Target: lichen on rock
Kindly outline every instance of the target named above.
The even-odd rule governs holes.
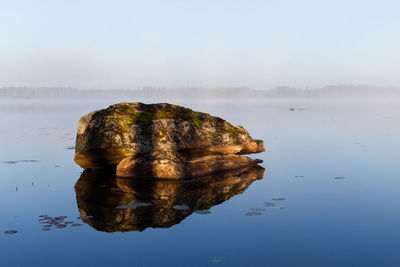
[[[130,103],[119,103],[102,110],[92,112],[80,119],[77,134],[75,150],[75,160],[83,169],[110,167],[116,168],[117,175],[129,177],[149,177],[173,179],[179,179],[209,174],[256,164],[261,161],[237,155],[264,152],[262,140],[254,140],[242,126],[235,126],[224,120],[206,113],[199,112],[183,107],[166,103],[156,104]],[[202,171],[206,168],[210,171]]]

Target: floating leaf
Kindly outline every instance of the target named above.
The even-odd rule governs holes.
[[[8,230],[3,233],[7,234],[14,234],[18,232],[17,230]]]
[[[204,215],[211,214],[211,211],[207,210],[196,210],[195,213]]]
[[[263,208],[250,208],[250,210],[255,211],[261,212],[259,211],[265,211],[265,209]]]
[[[263,214],[259,212],[248,212],[244,215],[248,216],[261,215]]]
[[[264,202],[264,206],[270,207],[275,206],[276,206],[276,204],[272,202]]]
[[[4,161],[1,163],[9,164],[13,164],[27,162],[41,162],[38,160],[18,160],[14,161]]]

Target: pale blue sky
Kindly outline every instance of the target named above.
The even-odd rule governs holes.
[[[69,86],[81,88],[136,88],[144,86],[199,86],[214,87],[243,85],[259,89],[268,89],[280,85],[317,87],[328,84],[343,84],[400,85],[400,1],[352,0],[290,0],[239,1],[231,0],[144,0],[140,1],[58,0],[0,0],[0,86]]]

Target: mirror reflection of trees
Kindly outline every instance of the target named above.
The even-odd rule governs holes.
[[[264,168],[257,165],[249,168],[228,172],[217,175],[207,176],[187,181],[175,181],[116,178],[114,173],[110,172],[85,170],[75,185],[76,195],[80,216],[92,216],[84,221],[97,230],[109,232],[142,231],[149,227],[158,228],[167,228],[179,223],[195,211],[204,211],[229,199],[234,196],[242,193],[256,180],[263,178]]]

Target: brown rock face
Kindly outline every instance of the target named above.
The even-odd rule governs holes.
[[[83,169],[111,167],[116,168],[117,176],[128,177],[136,177],[178,179],[201,176],[223,171],[236,169],[257,164],[261,160],[255,160],[238,155],[252,153],[257,153],[265,151],[262,141],[252,139],[246,130],[240,126],[234,126],[223,119],[175,105],[165,104],[119,103],[102,110],[96,111],[82,117],[79,122],[76,144],[75,160]]]
[[[96,170],[85,170],[75,185],[76,196],[80,217],[93,216],[83,221],[99,231],[113,232],[142,231],[149,227],[158,228],[167,228],[179,223],[194,212],[207,212],[212,207],[228,200],[232,197],[242,193],[255,181],[263,178],[264,168],[256,166],[233,171],[229,171],[222,174],[205,176],[189,181],[173,181],[150,179],[151,180],[128,179],[115,177],[115,174]]]
[[[248,157],[237,155],[210,155],[188,160],[183,162],[172,155],[164,154],[162,156],[157,158],[147,159],[131,157],[124,158],[117,166],[116,175],[120,177],[138,177],[142,176],[149,177],[160,177],[168,179],[174,179],[177,177],[184,177],[189,178],[203,176],[225,171],[230,171],[254,165],[263,161],[259,160],[255,160]]]

